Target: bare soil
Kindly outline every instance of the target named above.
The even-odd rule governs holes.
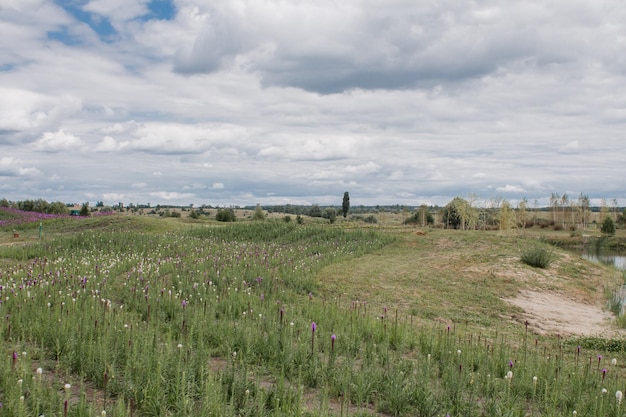
[[[626,335],[626,330],[615,328],[614,317],[610,312],[603,310],[601,306],[580,302],[563,295],[547,291],[521,290],[517,296],[505,300],[522,309],[524,313],[514,319],[524,322],[528,320],[530,328],[538,334],[559,334],[563,336],[575,335],[579,336],[622,337]]]

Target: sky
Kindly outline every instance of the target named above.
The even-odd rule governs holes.
[[[553,192],[576,200],[582,192],[598,205],[603,198],[626,206],[626,8],[621,0],[341,0],[0,0],[0,196],[13,201],[42,198],[50,201],[224,206],[291,204],[340,205],[345,191],[349,192],[351,205],[444,205],[456,195],[485,202],[506,199],[514,205],[525,197],[533,204],[546,205]]]

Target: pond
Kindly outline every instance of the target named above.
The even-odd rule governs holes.
[[[581,256],[585,259],[589,260],[593,262],[600,263],[609,266],[613,266],[621,270],[626,270],[626,255],[620,254],[603,253],[602,251],[597,252],[596,251],[592,252],[583,252]]]

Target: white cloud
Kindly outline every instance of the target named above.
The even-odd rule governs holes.
[[[115,23],[119,21],[127,21],[140,16],[145,15],[148,11],[147,5],[150,0],[134,0],[130,2],[126,0],[90,0],[87,4],[82,7],[85,11],[99,14]]]
[[[46,132],[36,140],[33,145],[33,148],[38,151],[52,152],[71,151],[78,151],[84,144],[80,138],[70,133],[67,133],[62,129],[55,132]]]
[[[192,189],[198,204],[253,204],[257,201],[331,202],[349,188],[354,204],[438,202],[457,195],[506,193],[507,198],[543,199],[553,191],[620,196],[624,184],[606,178],[625,178],[623,133],[626,60],[621,59],[626,31],[626,11],[617,0],[594,2],[520,2],[504,6],[495,2],[471,3],[446,0],[421,5],[407,0],[381,1],[351,0],[346,2],[251,0],[232,2],[177,0],[172,20],[146,20],[147,0],[131,2],[94,0],[79,2],[92,20],[80,23],[62,2],[28,0],[1,4],[0,29],[9,41],[0,44],[0,156],[14,158],[2,166],[4,189],[23,190],[55,200],[84,201],[89,195],[118,194],[131,201],[146,199],[188,203]],[[115,36],[100,35],[94,31],[108,22],[114,26]],[[72,170],[85,174],[68,182]]]
[[[125,194],[121,193],[104,193],[102,197],[104,197],[102,199],[108,202],[117,202],[124,201],[127,197]]]
[[[160,191],[156,192],[150,192],[150,196],[168,201],[173,200],[178,200],[191,199],[195,198],[195,195],[190,193],[167,192],[165,191]]]
[[[496,190],[497,192],[508,193],[523,193],[525,192],[524,188],[518,185],[512,185],[508,184],[503,187],[497,187]]]
[[[574,141],[570,142],[563,146],[559,148],[559,152],[563,152],[565,153],[578,151],[580,146],[578,139]]]
[[[13,157],[0,157],[0,177],[12,177],[16,176],[27,177],[33,177],[39,175],[40,171],[34,167],[25,167],[22,161]]]
[[[123,148],[128,145],[128,142],[117,142],[113,137],[109,136],[105,136],[101,142],[94,148],[95,151],[100,152],[110,152],[119,150]]]

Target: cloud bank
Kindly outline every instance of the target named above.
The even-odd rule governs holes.
[[[42,198],[72,202],[90,201],[228,205],[303,203],[340,204],[344,190],[350,192],[352,204],[444,204],[454,196],[474,194],[486,199],[500,197],[516,202],[524,197],[546,203],[553,192],[617,199],[625,205],[626,105],[626,12],[619,0],[542,2],[538,1],[468,3],[449,0],[430,2],[365,0],[285,2],[274,0],[209,1],[197,0],[9,0],[0,4],[0,27],[6,41],[0,47],[0,194],[9,199]]]

